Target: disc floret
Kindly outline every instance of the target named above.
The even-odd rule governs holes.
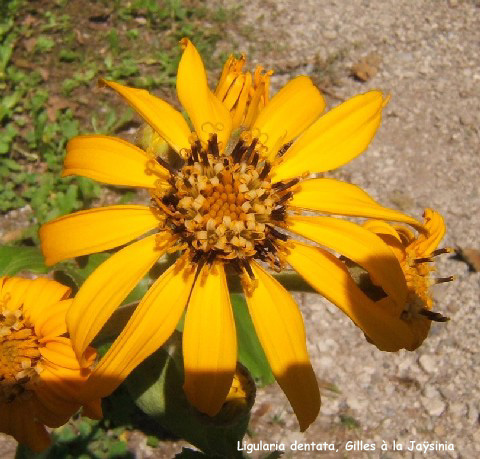
[[[38,379],[38,375],[42,371],[40,345],[32,323],[24,316],[22,307],[12,308],[7,307],[10,299],[7,293],[0,301],[0,403],[10,403],[19,397],[28,398],[31,394],[30,388]]]
[[[219,259],[230,262],[240,267],[252,257],[269,262],[274,269],[279,270],[283,265],[279,252],[287,236],[273,227],[284,225],[286,213],[286,204],[293,195],[283,184],[272,184],[270,176],[271,165],[262,153],[264,148],[258,139],[246,132],[238,138],[233,147],[223,152],[217,140],[217,135],[213,134],[205,146],[197,137],[192,139],[191,148],[186,152],[183,166],[178,170],[174,170],[159,159],[160,164],[169,167],[171,189],[156,189],[153,195],[154,206],[164,214],[163,226],[179,237],[182,243],[190,250],[193,262],[202,260],[210,262]]]

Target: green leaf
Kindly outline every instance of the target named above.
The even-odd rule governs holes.
[[[55,43],[54,42],[50,37],[43,35],[42,35],[38,37],[35,47],[35,50],[41,53],[42,52],[49,52],[53,47]]]
[[[38,273],[46,273],[48,269],[44,262],[43,256],[39,248],[31,247],[0,246],[0,275],[12,276],[21,271],[26,270]]]
[[[241,458],[242,454],[237,449],[237,442],[242,440],[247,428],[249,416],[244,416],[232,425],[221,425],[213,423],[215,418],[210,418],[197,412],[188,402],[183,391],[183,364],[181,360],[181,349],[179,335],[175,335],[174,344],[169,346],[170,354],[166,350],[161,349],[147,359],[128,377],[126,384],[129,391],[138,407],[163,427],[178,436],[185,439],[208,455],[232,458]]]
[[[258,339],[248,309],[244,296],[240,294],[231,294],[231,300],[236,324],[238,347],[238,360],[247,368],[257,384],[261,387],[273,383],[275,379],[272,373],[264,352]]]

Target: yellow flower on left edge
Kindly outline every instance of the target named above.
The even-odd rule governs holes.
[[[78,395],[90,372],[81,368],[74,353],[69,339],[63,336],[66,332],[65,315],[72,301],[69,297],[70,289],[50,279],[40,278],[33,280],[16,277],[0,277],[0,431],[11,435],[20,443],[25,444],[34,451],[41,451],[49,446],[50,438],[44,426],[58,427],[66,423],[70,417],[84,404],[84,414],[96,418],[101,417],[101,407],[99,398],[86,403],[79,402]],[[97,353],[91,348],[87,348],[85,355],[87,365],[92,365]]]
[[[243,78],[242,62],[229,61],[215,94],[209,89],[203,61],[192,43],[185,39],[177,77],[177,95],[193,126],[193,130],[179,111],[146,91],[107,81],[103,82],[122,96],[173,150],[178,159],[175,164],[120,139],[106,136],[82,136],[72,139],[67,146],[63,175],[82,175],[109,184],[147,188],[151,198],[150,206],[124,205],[86,210],[57,219],[41,227],[40,236],[47,264],[128,244],[96,269],[80,289],[66,319],[75,351],[80,357],[119,304],[162,255],[178,251],[179,259],[153,283],[123,330],[94,371],[84,394],[106,396],[142,361],[162,345],[172,333],[185,310],[183,345],[186,397],[195,408],[211,416],[219,412],[231,388],[237,361],[236,332],[227,283],[228,272],[240,276],[254,327],[276,379],[289,400],[303,431],[316,419],[320,406],[319,387],[309,358],[303,317],[293,298],[266,268],[279,272],[291,266],[320,293],[349,314],[369,336],[389,339],[390,331],[370,308],[370,303],[357,303],[365,297],[352,281],[345,266],[325,247],[352,259],[379,280],[381,287],[393,298],[396,310],[402,310],[408,291],[400,263],[382,239],[359,225],[330,215],[352,216],[390,220],[421,226],[414,218],[382,206],[357,186],[328,178],[307,178],[310,173],[321,173],[341,166],[364,152],[380,125],[385,100],[381,91],[370,91],[347,100],[321,117],[326,102],[308,76],[295,77],[269,100],[267,74]],[[291,232],[310,240],[309,244],[293,239]],[[310,215],[298,215],[306,209]]]

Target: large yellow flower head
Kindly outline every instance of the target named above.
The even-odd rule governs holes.
[[[364,152],[379,126],[385,101],[381,92],[375,90],[355,97],[320,117],[326,102],[308,77],[299,75],[268,101],[266,74],[249,88],[246,109],[241,109],[242,92],[234,88],[239,77],[221,80],[221,99],[209,89],[202,60],[192,43],[185,39],[177,79],[177,95],[193,126],[193,130],[179,111],[146,91],[107,81],[103,83],[119,93],[176,153],[178,166],[120,139],[97,135],[76,137],[68,143],[63,175],[83,175],[109,184],[147,188],[151,196],[150,206],[122,205],[81,211],[55,220],[41,227],[42,248],[48,264],[128,244],[101,265],[84,283],[68,313],[67,322],[74,347],[79,357],[132,288],[164,253],[178,251],[179,259],[150,287],[125,328],[95,370],[85,394],[107,395],[141,362],[168,339],[186,308],[183,338],[185,378],[184,390],[191,403],[200,411],[214,416],[221,408],[230,389],[236,365],[237,344],[226,273],[237,273],[241,278],[252,320],[273,372],[292,405],[303,431],[317,417],[320,404],[319,388],[309,360],[302,316],[292,297],[265,268],[278,272],[290,265],[318,291],[355,318],[356,324],[364,320],[367,333],[375,314],[362,304],[352,307],[354,285],[344,265],[322,246],[343,254],[374,275],[400,309],[406,301],[407,287],[399,262],[388,246],[376,235],[357,224],[325,215],[334,214],[392,220],[420,226],[414,218],[381,206],[358,187],[329,178],[307,178],[310,173],[318,173],[337,168]],[[291,232],[311,241],[311,245],[292,239]],[[226,104],[230,93],[237,97],[237,104]],[[323,215],[300,215],[303,209]],[[258,94],[266,106],[255,105]]]
[[[452,276],[441,278],[432,278],[431,273],[436,270],[433,265],[434,257],[444,253],[452,252],[449,248],[436,249],[445,235],[445,224],[441,214],[431,209],[426,209],[424,213],[425,222],[423,229],[417,236],[407,227],[400,225],[391,225],[383,221],[369,220],[363,226],[381,237],[395,254],[401,265],[406,281],[408,292],[404,308],[395,319],[399,324],[399,330],[403,329],[403,341],[400,347],[410,350],[414,350],[419,347],[428,335],[432,321],[445,322],[449,320],[439,313],[432,311],[434,304],[430,289],[432,285],[453,280]],[[387,310],[392,308],[391,298],[387,297],[376,302],[379,306]]]
[[[69,339],[63,336],[66,332],[65,315],[73,300],[69,298],[70,289],[50,279],[40,278],[32,280],[15,277],[0,277],[0,431],[13,436],[18,441],[27,445],[34,451],[41,451],[50,445],[50,438],[44,426],[58,427],[66,423],[82,404],[77,397],[89,374],[90,370],[81,368],[73,350]],[[100,399],[85,403],[84,413],[95,418],[101,417]],[[92,365],[96,355],[92,348],[86,348],[85,360],[87,365]]]

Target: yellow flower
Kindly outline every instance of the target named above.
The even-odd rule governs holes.
[[[432,285],[453,280],[453,276],[433,279],[429,275],[436,269],[431,265],[436,255],[451,252],[450,248],[436,249],[443,238],[446,230],[443,218],[439,213],[431,209],[426,209],[424,213],[425,222],[423,230],[416,236],[409,228],[399,225],[391,225],[385,222],[372,220],[365,222],[364,227],[381,237],[392,250],[399,261],[405,277],[408,293],[404,309],[391,321],[398,322],[399,338],[397,345],[393,350],[404,348],[408,350],[414,350],[419,347],[428,335],[432,321],[445,322],[449,320],[439,313],[432,311],[433,301],[430,291]],[[386,311],[392,308],[391,298],[387,296],[376,303]],[[376,344],[375,339],[369,338]]]
[[[320,404],[319,388],[307,352],[305,331],[301,314],[291,295],[272,277],[260,262],[279,272],[289,264],[324,296],[345,310],[351,307],[350,278],[344,265],[325,249],[295,241],[286,230],[349,257],[377,277],[382,287],[401,308],[408,292],[399,262],[383,240],[356,224],[327,216],[298,216],[303,209],[322,213],[393,220],[419,226],[415,219],[381,206],[358,187],[332,179],[322,178],[305,179],[310,174],[338,168],[363,152],[379,127],[384,100],[381,92],[375,90],[353,98],[319,118],[325,106],[324,99],[308,77],[295,77],[257,113],[248,128],[232,136],[232,112],[209,90],[205,71],[200,55],[189,40],[181,40],[184,48],[177,75],[177,94],[194,127],[194,133],[179,111],[146,91],[107,81],[103,82],[123,97],[183,160],[179,168],[121,139],[99,135],[75,137],[68,143],[63,175],[83,175],[109,184],[147,188],[151,196],[151,206],[123,205],[92,209],[65,216],[44,225],[40,231],[43,251],[49,264],[68,258],[111,249],[131,242],[101,265],[83,284],[68,314],[67,321],[74,348],[80,356],[119,304],[162,255],[177,250],[181,256],[149,289],[125,328],[89,379],[87,394],[107,395],[143,360],[167,340],[186,308],[183,338],[185,377],[184,389],[190,402],[200,411],[214,416],[220,409],[230,389],[237,358],[236,334],[227,285],[226,270],[240,274],[252,320],[276,379],[287,396],[304,431],[317,416]],[[364,308],[362,317],[371,317],[368,308]],[[149,231],[154,233],[132,242]]]
[[[50,279],[42,278],[32,280],[15,277],[0,277],[0,431],[13,436],[18,442],[26,444],[34,451],[41,451],[49,446],[51,440],[44,426],[55,427],[63,425],[82,405],[77,396],[89,373],[88,369],[81,369],[73,350],[69,339],[63,336],[66,332],[65,314],[72,301],[69,297],[70,289]],[[85,404],[84,413],[97,418],[101,416],[100,399]],[[91,348],[86,348],[85,362],[91,365],[96,357],[95,351]]]

